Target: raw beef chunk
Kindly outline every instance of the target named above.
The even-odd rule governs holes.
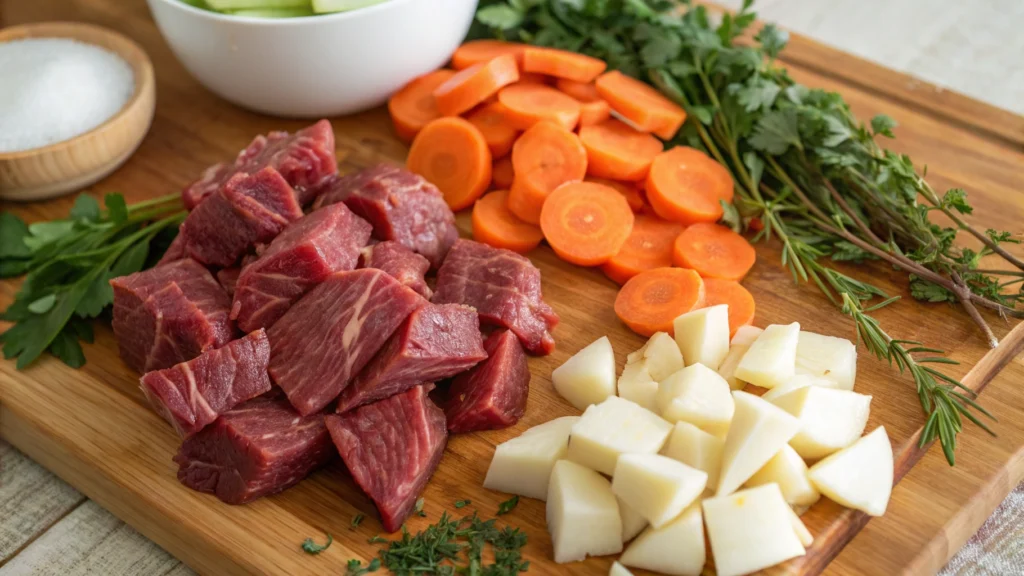
[[[301,417],[282,396],[272,394],[253,399],[221,415],[215,422],[184,442],[173,460],[180,466],[177,475],[180,482],[197,491],[211,493],[228,504],[241,504],[287,489],[330,460],[335,453],[321,413]]]
[[[503,330],[491,334],[483,345],[489,357],[470,370],[457,376],[453,381],[448,391],[448,400],[443,406],[446,414],[448,430],[453,433],[463,433],[475,431],[504,428],[515,424],[525,411],[531,376],[528,368],[526,355],[516,336],[511,331]]]
[[[219,163],[205,170],[201,178],[187,187],[183,192],[183,201],[190,211],[205,199],[220,190],[231,177],[238,173],[255,173],[268,166],[275,168],[294,189],[299,203],[304,205],[313,200],[322,184],[337,172],[334,135],[330,123],[326,120],[322,120],[291,135],[286,132],[272,132],[265,136],[257,136],[246,149],[242,150],[233,163]]]
[[[242,330],[247,332],[261,328],[268,328],[281,318],[294,302],[332,273],[354,268],[359,256],[359,252],[369,239],[371,231],[370,225],[352,213],[342,204],[336,204],[315,212],[292,223],[264,250],[258,259],[244,267],[235,289],[231,316]]]
[[[265,332],[261,329],[220,348],[209,350],[189,361],[161,370],[146,373],[140,380],[141,388],[155,410],[168,421],[182,437],[191,436],[213,421],[222,413],[245,401],[268,392],[272,387],[267,371],[270,348]]]
[[[411,512],[416,501],[441,459],[447,439],[444,413],[427,397],[432,385],[416,386],[403,393],[344,414],[326,416],[326,424],[337,449],[357,484],[374,502],[380,514],[385,531],[392,532],[398,530]]]
[[[185,246],[184,237],[179,233],[174,239],[156,265],[157,266],[161,266],[181,259],[187,257]]]
[[[271,344],[270,374],[277,385],[283,389],[294,407],[303,415],[318,412],[334,400],[384,344],[410,313],[426,303],[424,299],[380,270],[363,269],[332,274],[298,301],[267,331]]]
[[[548,354],[554,349],[554,341],[549,331],[558,323],[558,315],[542,300],[540,271],[525,257],[512,251],[495,248],[473,241],[461,239],[455,243],[438,273],[437,284],[432,299],[433,303],[462,303],[476,308],[482,322],[507,328],[513,331],[528,351],[537,354]]]
[[[477,314],[472,308],[453,304],[446,305],[426,304],[411,314],[381,350],[340,396],[337,411],[342,412],[400,393],[418,384],[440,380],[461,373],[487,357],[483,347]]]
[[[324,191],[315,203],[317,207],[343,202],[355,213],[372,223],[374,237],[380,240],[394,240],[427,258],[435,269],[440,266],[448,250],[458,237],[454,215],[445,202],[440,191],[420,176],[399,167],[381,164],[334,180],[324,186]]]
[[[429,299],[432,293],[424,278],[430,267],[430,263],[426,258],[412,251],[396,241],[385,241],[363,248],[360,263],[360,268],[374,268],[384,271],[425,298]]]
[[[221,286],[229,296],[233,296],[242,269],[238,267],[232,267],[223,269],[217,272],[216,277]]]
[[[284,229],[287,224],[302,217],[302,211],[294,196],[293,190],[276,170],[269,167],[251,175],[241,173],[235,174],[222,188],[190,213],[181,226],[179,234],[184,236],[187,254],[205,265],[226,267],[234,265],[237,259],[258,243],[271,241]]]
[[[234,329],[229,318],[230,299],[208,270],[193,260],[187,258],[127,276],[115,278],[110,281],[114,293],[113,326],[121,356],[129,366],[141,373],[167,368],[192,359],[209,349],[223,346],[234,337]]]

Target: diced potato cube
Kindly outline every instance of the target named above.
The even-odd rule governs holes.
[[[760,398],[771,401],[797,389],[807,386],[816,386],[828,388],[835,388],[836,386],[833,381],[823,378],[806,374],[797,374],[786,383],[766,391]]]
[[[721,467],[721,459],[724,440],[706,432],[687,422],[680,421],[675,424],[667,443],[661,451],[662,454],[708,474],[707,487],[716,488]]]
[[[809,546],[813,543],[813,536],[800,518],[796,511],[790,508],[791,517],[793,528],[797,536],[801,543],[805,548]]]
[[[735,370],[735,377],[748,383],[770,389],[783,384],[790,380],[795,375],[796,351],[800,330],[799,322],[788,325],[769,325],[750,347]]]
[[[627,360],[630,362],[642,360],[646,361],[648,372],[655,381],[659,381],[684,367],[683,357],[674,339],[668,334],[664,332],[656,332],[648,341],[644,347],[630,355]],[[639,355],[634,361],[634,355]]]
[[[547,496],[549,477],[556,461],[566,458],[570,429],[581,418],[572,416],[558,418],[531,428],[518,437],[509,440],[497,446],[483,485],[489,489],[545,500]]]
[[[737,330],[730,343],[730,347],[729,352],[721,364],[718,369],[719,374],[726,380],[732,390],[738,390],[743,388],[746,383],[735,377],[735,371],[740,361],[751,345],[764,330],[753,326],[741,326]]]
[[[806,459],[819,459],[854,443],[862,435],[868,419],[872,397],[851,391],[811,386],[798,389],[773,400],[772,403],[800,419],[800,430],[789,442],[799,455]]]
[[[768,462],[799,430],[799,421],[787,412],[756,396],[742,391],[732,391],[735,404],[735,414],[723,447],[722,456],[722,467],[716,492],[717,496],[725,496],[736,490]]]
[[[616,561],[612,565],[610,569],[609,576],[633,576],[633,574],[623,565]]]
[[[649,410],[656,411],[656,396],[658,388],[658,384],[649,373],[646,363],[642,361],[627,362],[618,380],[618,393],[619,397],[633,402]]]
[[[612,475],[619,456],[626,453],[656,453],[662,448],[673,426],[654,413],[622,398],[611,396],[600,404],[589,407],[577,423],[572,427],[568,452],[568,459],[604,474]]]
[[[633,509],[620,498],[617,497],[623,529],[622,539],[624,543],[629,541],[636,537],[642,530],[648,526],[647,520],[641,515]]]
[[[605,336],[597,340],[581,350],[552,372],[552,382],[557,392],[579,410],[584,410],[590,405],[600,403],[606,398],[615,394],[616,368],[614,353],[609,339]]]
[[[805,331],[801,331],[798,339],[796,361],[796,372],[806,374],[823,377],[836,382],[834,387],[846,390],[853,390],[856,377],[856,370],[857,352],[855,344],[847,339],[827,336]]]
[[[805,462],[790,445],[786,445],[774,456],[745,483],[745,487],[754,487],[771,483],[778,484],[788,504],[798,506],[810,506],[820,498],[820,493],[809,480],[808,473],[808,468]]]
[[[599,556],[621,552],[623,546],[621,534],[622,526],[618,506],[609,481],[596,472],[567,460],[559,460],[554,466],[550,480],[546,509],[547,522],[553,545],[555,562],[564,563],[582,560],[589,556]]]
[[[689,366],[699,363],[713,370],[717,370],[729,351],[729,331],[728,306],[723,304],[699,309],[683,314],[673,321],[675,340],[682,354],[685,364]]]
[[[674,422],[682,421],[689,422],[714,435],[723,437],[727,431],[733,415],[733,403],[728,385],[722,377],[709,368],[701,364],[694,364],[683,369],[670,376],[660,383],[656,400],[660,412],[665,419]]]
[[[880,516],[885,512],[891,494],[894,464],[891,444],[884,427],[880,426],[851,445],[823,459],[810,468],[809,475],[812,482],[826,496],[841,505],[859,510],[873,516]]]
[[[707,474],[670,458],[656,454],[625,454],[619,457],[613,476],[612,485],[612,492],[630,507],[641,515],[655,528],[660,528],[676,517],[703,493],[707,480]]]
[[[727,495],[707,499],[702,502],[707,533],[718,576],[737,576],[754,572],[802,555],[805,551],[793,527],[790,509],[776,484],[768,484]]]
[[[658,529],[647,528],[623,553],[619,560],[627,566],[649,570],[663,574],[683,576],[697,576],[701,573],[706,560],[706,554],[701,506],[693,505],[672,521]]]

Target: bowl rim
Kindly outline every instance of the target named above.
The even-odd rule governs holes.
[[[205,10],[191,5],[181,0],[148,0],[148,3],[161,3],[167,5],[172,5],[178,10],[215,21],[235,23],[269,27],[276,26],[287,27],[309,25],[357,18],[363,15],[386,10],[393,7],[409,3],[414,0],[385,0],[376,4],[342,12],[283,18],[267,18],[226,14],[211,10]]]
[[[134,83],[133,93],[126,103],[112,116],[102,123],[87,131],[67,139],[42,146],[23,150],[0,152],[0,162],[4,162],[51,154],[57,151],[77,146],[96,134],[123,120],[134,107],[139,106],[146,86],[155,82],[153,66],[149,56],[138,43],[117,31],[101,26],[89,23],[65,21],[48,21],[11,26],[0,30],[0,44],[11,41],[33,38],[60,38],[69,39],[99,47],[116,54],[132,68]],[[74,34],[81,31],[88,31],[94,34],[111,38],[123,45],[117,49],[102,46]]]

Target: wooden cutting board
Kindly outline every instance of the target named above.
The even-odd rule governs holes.
[[[179,485],[171,458],[180,442],[167,425],[150,410],[137,385],[137,376],[120,362],[109,325],[98,322],[96,342],[86,347],[87,366],[75,371],[48,357],[20,373],[9,360],[0,362],[0,435],[200,572],[207,574],[342,574],[348,558],[370,559],[376,549],[366,541],[381,529],[372,506],[339,465],[331,466],[282,494],[236,508]],[[972,427],[963,434],[955,470],[946,466],[938,449],[932,449],[895,489],[887,515],[864,526],[867,519],[823,500],[803,517],[817,538],[807,555],[772,571],[787,574],[817,574],[824,569],[833,574],[887,574],[933,572],[953,554],[1024,475],[1024,390],[1024,361],[1016,357],[987,389],[981,401],[1000,419],[995,439]],[[971,221],[1021,233],[1024,211],[1024,118],[940,90],[801,38],[795,38],[782,59],[799,82],[840,91],[862,119],[884,110],[900,122],[893,148],[928,166],[929,179],[938,190],[956,186],[966,188],[976,209]],[[259,116],[234,107],[208,93],[187,74],[166,47],[141,0],[10,0],[0,1],[0,25],[58,19],[86,21],[116,29],[139,42],[152,57],[159,86],[153,127],[134,158],[88,192],[121,191],[132,202],[179,190],[211,163],[232,158],[256,133],[301,127],[304,123]],[[494,446],[531,426],[575,411],[552,391],[549,372],[581,347],[607,333],[620,361],[644,341],[617,322],[611,307],[617,288],[597,271],[568,266],[543,247],[530,255],[543,274],[544,296],[563,318],[555,333],[559,348],[550,356],[530,359],[534,379],[525,418],[513,429],[454,437],[425,494],[427,518],[410,520],[410,530],[419,530],[463,498],[488,518],[506,496],[480,488]],[[853,326],[810,286],[796,287],[780,264],[778,246],[758,246],[759,261],[745,283],[758,301],[757,325],[798,321],[808,330],[854,338]],[[949,371],[961,377],[989,351],[963,311],[948,305],[927,305],[908,300],[877,313],[892,335],[944,348],[962,364]],[[885,424],[897,454],[899,472],[907,472],[921,454],[911,447],[923,421],[912,384],[885,365],[861,354],[857,389],[874,396],[868,429]],[[333,120],[341,169],[347,172],[380,160],[402,160],[407,149],[394,138],[383,109]],[[525,552],[535,574],[606,574],[612,558],[599,558],[566,567],[552,564],[543,503],[526,499],[504,521],[524,528],[531,538]],[[37,204],[3,206],[32,221],[66,215],[72,198]],[[848,269],[853,277],[869,277],[894,294],[907,294],[901,275],[882,266]],[[334,535],[335,544],[319,557],[305,555],[298,546],[307,536],[322,540],[324,531]],[[0,282],[0,307],[9,304],[18,284]],[[990,317],[998,336],[1005,337],[1011,326]],[[357,530],[349,527],[356,513],[368,516]],[[470,228],[464,213],[458,219],[464,235]]]

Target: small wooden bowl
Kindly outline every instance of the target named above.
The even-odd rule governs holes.
[[[53,22],[15,26],[0,30],[0,42],[29,38],[68,38],[106,48],[120,56],[132,67],[135,83],[134,94],[118,113],[92,130],[67,140],[42,147],[21,151],[0,153],[0,199],[19,201],[42,200],[84,188],[105,177],[127,160],[139,145],[149,128],[153,117],[155,104],[155,82],[152,64],[145,52],[133,41],[114,31],[88,24],[64,22]]]

